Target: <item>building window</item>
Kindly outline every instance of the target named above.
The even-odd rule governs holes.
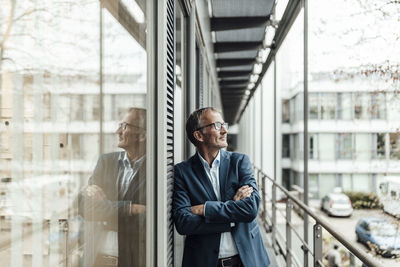
[[[310,93],[308,97],[309,97],[309,119],[319,119],[319,104],[318,93]]]
[[[321,118],[325,120],[332,120],[336,118],[336,111],[337,101],[336,94],[334,93],[322,93],[321,96]]]
[[[336,159],[335,158],[335,135],[333,134],[319,134],[319,151],[320,159],[324,161],[328,161]]]
[[[391,133],[389,134],[390,138],[390,159],[394,159],[396,160],[400,159],[400,133],[396,132],[398,133]]]
[[[355,135],[355,158],[359,160],[369,160],[371,157],[371,139],[370,134],[358,133],[356,134]]]
[[[296,107],[296,111],[298,115],[297,116],[298,120],[303,120],[304,116],[304,102],[303,93],[299,93],[295,98],[296,98],[296,102],[297,106]]]
[[[290,158],[290,135],[288,134],[284,134],[282,137],[282,158]]]
[[[316,134],[309,134],[309,159],[318,159],[318,135]]]
[[[350,133],[339,133],[338,135],[337,133],[337,138],[336,155],[337,159],[351,159],[352,157],[352,152],[353,148],[352,141],[352,134]]]
[[[297,160],[298,158],[299,145],[298,140],[298,134],[293,134],[295,135],[291,135],[291,140],[290,145],[292,146],[291,151],[294,153],[291,153],[291,160]]]
[[[337,96],[337,107],[338,119],[347,120],[348,120],[352,119],[352,115],[351,102],[352,102],[351,93],[338,93]]]
[[[387,93],[386,97],[387,103],[387,117],[389,121],[396,121],[400,120],[400,107],[398,103],[399,103],[400,99],[400,94],[397,92],[393,93]]]
[[[318,199],[320,197],[319,194],[319,187],[318,174],[309,174],[309,191],[311,194],[311,198],[316,199]]]
[[[297,100],[296,97],[293,97],[290,101],[290,122],[293,123],[297,122],[298,118],[297,112],[298,112],[296,108],[297,106],[297,102],[296,104]]]
[[[386,119],[386,93],[384,92],[375,92],[371,94],[371,118],[374,119]]]
[[[369,95],[365,93],[361,93],[357,92],[359,93],[354,93],[354,118],[357,119],[363,119],[365,120],[370,118],[370,110],[371,112],[370,106],[370,102]]]
[[[282,109],[282,122],[285,123],[289,123],[290,121],[290,100],[283,100]]]
[[[385,159],[385,134],[383,133],[375,133],[373,134],[372,135],[372,146],[373,144],[372,154],[374,159]]]

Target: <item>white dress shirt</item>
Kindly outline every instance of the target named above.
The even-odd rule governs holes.
[[[221,201],[220,190],[219,170],[220,164],[220,151],[217,156],[214,160],[211,167],[209,165],[205,159],[198,153],[200,159],[204,167],[206,173],[211,182],[214,191],[218,201]],[[231,232],[225,232],[221,233],[221,237],[219,253],[219,258],[225,258],[239,254],[237,248]],[[206,207],[207,203],[206,201],[205,205]],[[204,206],[204,211],[206,210]]]

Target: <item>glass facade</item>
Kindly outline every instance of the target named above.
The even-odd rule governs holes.
[[[2,124],[0,128],[0,169],[1,185],[0,230],[3,245],[0,260],[0,266],[94,266],[117,261],[124,266],[144,266],[146,258],[146,164],[147,122],[146,118],[147,76],[146,26],[147,22],[146,5],[151,5],[150,1],[67,1],[1,1],[0,22],[0,117]]]

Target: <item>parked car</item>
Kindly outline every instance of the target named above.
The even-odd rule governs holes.
[[[325,211],[328,215],[333,216],[348,217],[352,215],[353,211],[353,209],[351,201],[348,196],[342,193],[334,192],[336,193],[331,193],[324,197],[321,201],[321,210]]]
[[[398,224],[392,223],[382,218],[363,218],[358,221],[355,231],[357,237],[357,241],[363,243],[373,250],[378,254],[380,254],[385,257],[396,257],[400,256],[400,225]]]

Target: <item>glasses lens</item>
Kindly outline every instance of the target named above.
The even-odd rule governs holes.
[[[229,124],[228,123],[225,123],[222,125],[227,131],[229,127]]]
[[[222,124],[218,122],[216,122],[215,121],[214,126],[216,130],[220,130],[222,126]]]
[[[126,128],[126,123],[125,122],[123,123],[119,123],[118,125],[118,129],[120,129],[120,128],[124,131]]]

